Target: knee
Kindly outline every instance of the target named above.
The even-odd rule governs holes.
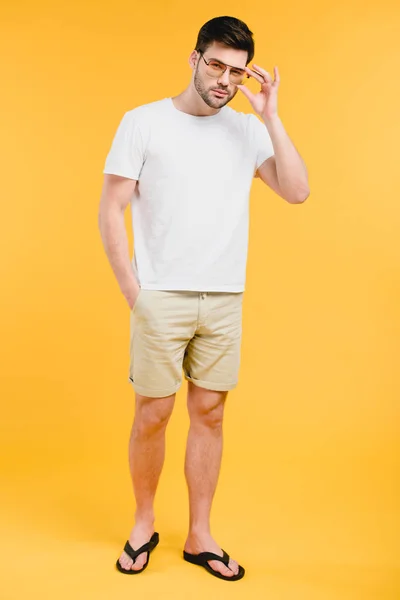
[[[135,428],[138,435],[146,436],[160,432],[165,430],[171,415],[173,407],[173,402],[174,398],[153,398],[137,402],[135,417]]]
[[[222,429],[223,419],[223,405],[218,406],[203,410],[199,416],[199,420],[201,424],[211,430],[218,431]]]
[[[221,430],[223,422],[224,408],[224,401],[222,399],[216,403],[200,403],[189,407],[189,412],[191,424],[195,426],[199,425],[215,431]]]

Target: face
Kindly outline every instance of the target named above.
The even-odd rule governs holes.
[[[194,61],[194,76],[193,80],[195,88],[198,93],[207,105],[214,109],[218,109],[222,107],[232,100],[238,91],[237,85],[230,81],[228,69],[217,77],[213,76],[199,52],[193,52],[190,59]],[[207,62],[211,59],[215,59],[225,64],[242,69],[246,66],[247,55],[246,51],[230,48],[215,42],[208,47],[203,56]]]

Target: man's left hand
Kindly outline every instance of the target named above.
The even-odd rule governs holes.
[[[261,89],[257,94],[253,94],[245,85],[236,85],[240,90],[249,100],[254,110],[265,122],[278,116],[277,107],[278,101],[277,97],[278,93],[278,89],[280,82],[280,78],[277,65],[274,68],[274,80],[269,73],[257,65],[253,63],[254,71],[247,67],[245,69],[247,73],[261,84]]]

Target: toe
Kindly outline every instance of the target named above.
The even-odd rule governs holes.
[[[220,573],[224,576],[228,577],[232,577],[235,573],[229,568],[225,566],[222,562],[218,561],[210,561],[209,564],[212,569]]]
[[[133,563],[132,559],[131,559],[124,551],[119,559],[119,562],[122,568],[126,570],[128,570],[132,567]]]
[[[141,553],[136,559],[131,568],[137,571],[142,569],[146,561],[146,557],[147,557],[146,553]]]
[[[237,562],[232,559],[230,559],[229,563],[229,567],[235,576],[236,575],[237,575],[239,571],[239,566]]]

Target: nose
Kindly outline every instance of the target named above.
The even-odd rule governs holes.
[[[222,75],[218,78],[218,83],[224,85],[224,86],[228,86],[230,82],[229,77],[229,72],[227,68]]]

